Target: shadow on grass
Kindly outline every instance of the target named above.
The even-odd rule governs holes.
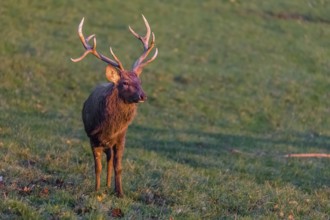
[[[143,149],[155,152],[173,161],[190,166],[197,169],[216,170],[230,171],[239,175],[248,175],[260,183],[267,181],[275,181],[276,183],[287,182],[308,191],[320,187],[329,186],[330,173],[328,170],[330,163],[329,159],[310,159],[284,158],[284,155],[290,153],[305,153],[312,150],[318,152],[329,153],[330,149],[330,137],[324,136],[314,133],[296,133],[292,134],[288,137],[279,135],[265,137],[210,133],[193,130],[177,130],[155,129],[148,127],[143,127],[136,125],[132,125],[128,132],[135,135],[128,136],[128,142],[134,143],[134,146],[143,146]]]

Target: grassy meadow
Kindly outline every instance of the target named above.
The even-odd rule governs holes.
[[[248,0],[180,0],[95,1],[51,0],[13,0],[0,2],[0,219],[213,219],[330,219],[330,158],[284,158],[288,153],[330,153],[330,2],[325,0]],[[81,18],[85,16],[84,35],[97,34],[98,51],[110,57],[109,45],[128,69],[142,51],[141,43],[128,32],[128,24],[143,35],[145,29],[141,14],[146,16],[155,34],[159,55],[156,61],[146,67],[141,76],[148,101],[139,105],[138,114],[128,131],[123,162],[123,182],[125,198],[119,199],[105,187],[105,171],[102,175],[102,189],[94,193],[94,164],[88,138],[84,132],[81,117],[82,104],[94,87],[105,80],[105,64],[91,55],[76,64],[69,60],[82,55],[83,49],[77,35],[77,28]]]

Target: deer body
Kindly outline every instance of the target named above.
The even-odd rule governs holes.
[[[95,188],[97,191],[100,187],[100,177],[102,169],[101,157],[105,152],[107,161],[107,187],[111,187],[112,168],[114,169],[115,175],[115,191],[117,195],[122,198],[123,194],[121,174],[122,170],[122,158],[125,146],[125,138],[128,126],[135,117],[137,107],[137,103],[146,101],[146,96],[142,88],[139,77],[144,66],[153,61],[157,57],[158,50],[156,49],[152,58],[144,62],[144,61],[154,46],[155,37],[152,32],[152,42],[149,46],[149,39],[151,34],[150,27],[147,20],[143,17],[147,30],[147,34],[143,37],[137,34],[129,27],[131,33],[143,43],[144,49],[143,53],[134,63],[132,70],[128,71],[125,69],[110,47],[110,51],[115,61],[101,54],[96,51],[96,39],[94,35],[85,38],[82,33],[83,19],[80,24],[78,30],[79,36],[86,51],[80,58],[71,60],[77,62],[81,60],[90,53],[108,64],[106,68],[106,78],[111,82],[97,86],[85,102],[82,111],[82,117],[86,133],[90,140],[91,146],[93,152],[95,167]],[[87,42],[94,38],[94,43],[92,47]]]
[[[128,126],[134,118],[136,111],[136,104],[134,103],[129,104],[120,98],[118,89],[113,83],[106,83],[108,84],[103,84],[95,88],[95,89],[85,102],[83,107],[82,116],[86,132],[89,137],[95,161],[96,189],[100,189],[100,177],[102,169],[101,158],[103,151],[107,157],[107,186],[111,187],[112,166],[115,168],[116,183],[115,190],[118,196],[123,196],[123,191],[121,185],[121,159],[124,151],[125,137]]]
[[[137,107],[135,103],[131,104],[126,104],[120,97],[119,99],[118,90],[114,86],[114,84],[108,83],[97,86],[85,102],[83,107],[82,116],[83,121],[85,129],[87,134],[91,140],[92,145],[109,145],[118,134],[126,130],[133,119],[135,115]]]

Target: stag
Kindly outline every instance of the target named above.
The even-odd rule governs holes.
[[[112,170],[114,169],[115,177],[115,192],[118,197],[122,197],[124,195],[122,187],[122,161],[125,145],[125,138],[128,127],[136,115],[137,103],[144,102],[147,98],[142,88],[141,84],[140,75],[144,67],[156,59],[158,52],[157,47],[151,58],[147,59],[149,54],[155,46],[155,35],[151,31],[149,24],[146,18],[142,15],[147,32],[145,36],[140,36],[129,26],[130,32],[143,43],[143,51],[139,58],[134,63],[131,70],[125,70],[122,64],[110,46],[110,50],[113,60],[103,55],[96,50],[96,38],[94,34],[85,38],[82,32],[82,28],[84,23],[84,17],[81,21],[78,28],[78,34],[85,50],[82,56],[76,59],[70,59],[74,62],[78,62],[84,59],[88,54],[92,54],[101,60],[107,63],[105,74],[108,81],[111,81],[97,86],[84,103],[82,111],[82,117],[86,133],[89,138],[93,154],[95,165],[95,191],[99,190],[100,186],[100,178],[102,169],[102,165],[101,161],[102,153],[106,153],[107,167],[107,173],[106,184],[109,189],[111,185]],[[89,40],[93,40],[93,45],[89,44]],[[149,45],[150,36],[153,37]]]

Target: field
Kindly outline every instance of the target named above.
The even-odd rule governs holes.
[[[23,0],[13,0],[0,3],[0,141],[0,219],[199,219],[330,219],[330,158],[285,158],[286,153],[330,153],[330,2],[325,0],[248,0],[189,0],[121,1]],[[84,33],[97,35],[99,51],[110,57],[109,45],[128,69],[142,51],[141,44],[127,31],[130,24],[141,35],[145,31],[141,14],[146,16],[155,34],[159,55],[156,61],[146,67],[141,77],[148,101],[139,105],[138,114],[128,131],[123,162],[123,179],[125,198],[116,198],[112,189],[105,189],[105,172],[103,172],[100,192],[94,192],[94,164],[88,138],[84,132],[81,116],[82,104],[95,86],[106,81],[104,74],[105,64],[91,55],[76,64],[69,59],[81,56],[83,49],[77,35],[77,28],[81,18],[85,17]]]

